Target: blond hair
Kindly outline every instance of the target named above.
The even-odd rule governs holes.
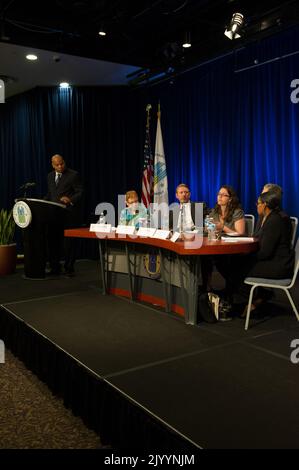
[[[136,191],[134,190],[129,190],[131,191],[127,191],[125,197],[125,198],[127,202],[129,198],[137,197],[138,200],[138,195]]]

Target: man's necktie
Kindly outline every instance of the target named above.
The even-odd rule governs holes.
[[[62,175],[59,173],[57,173],[55,179],[55,183],[57,187],[59,183]]]

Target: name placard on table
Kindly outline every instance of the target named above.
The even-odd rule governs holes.
[[[165,240],[169,238],[170,232],[169,230],[163,230],[157,229],[152,238]]]
[[[153,237],[156,231],[156,228],[154,228],[140,227],[138,231],[138,236],[147,237]]]
[[[171,237],[170,241],[175,242],[180,238],[180,233],[178,232],[174,232],[173,236]]]
[[[91,224],[90,227],[89,231],[91,232],[106,233],[111,233],[112,224]]]
[[[122,235],[134,235],[135,233],[135,226],[118,225],[116,229],[116,233]]]
[[[222,236],[221,239],[222,241],[229,242],[253,242],[256,240],[252,237],[247,237],[237,236],[231,237],[233,236],[228,237],[226,236]]]

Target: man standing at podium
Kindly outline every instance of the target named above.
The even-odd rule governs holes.
[[[50,201],[66,205],[66,209],[61,211],[62,215],[61,219],[49,222],[48,239],[50,270],[50,275],[59,275],[61,270],[60,262],[64,237],[64,229],[74,227],[80,225],[81,213],[81,204],[83,191],[83,187],[78,172],[66,167],[65,161],[61,155],[55,154],[51,160],[53,171],[48,174],[48,192],[45,198]],[[75,240],[66,237],[64,244],[65,260],[64,268],[67,275],[72,276],[74,273],[75,251]]]

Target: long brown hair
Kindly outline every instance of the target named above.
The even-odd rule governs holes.
[[[227,206],[227,212],[224,217],[225,221],[230,222],[232,219],[234,211],[238,208],[242,209],[239,199],[233,187],[229,185],[222,185],[220,189],[226,189],[230,197],[230,199]],[[221,206],[217,203],[214,208],[214,210],[220,215],[218,216],[222,215],[221,210]]]

